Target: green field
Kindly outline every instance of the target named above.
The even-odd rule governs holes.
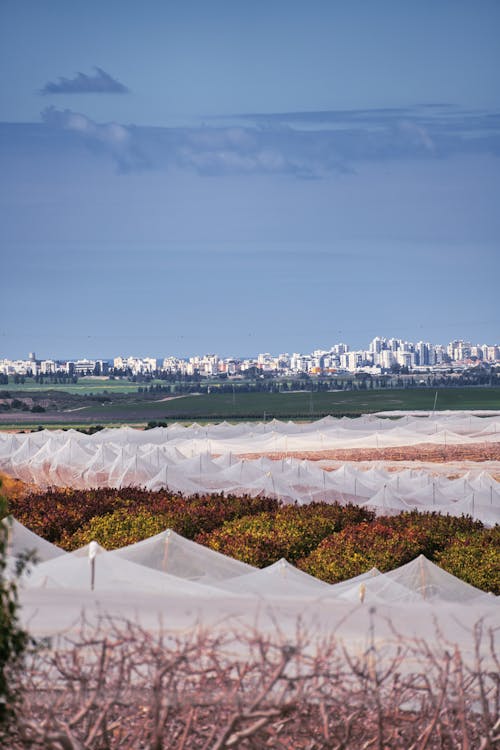
[[[71,383],[65,384],[45,382],[41,385],[31,378],[27,378],[25,383],[14,383],[13,379],[9,378],[9,385],[0,386],[0,390],[14,391],[17,393],[29,395],[41,391],[63,391],[68,393],[80,395],[106,393],[136,393],[138,388],[145,384],[138,382],[131,382],[125,379],[119,379],[111,380],[106,377],[80,377],[77,383]],[[152,380],[146,385],[157,384],[164,385],[164,382],[160,380]]]
[[[436,389],[391,389],[329,392],[263,393],[210,394],[151,401],[136,399],[132,394],[115,402],[100,404],[96,402],[72,410],[48,412],[34,415],[27,412],[1,415],[1,425],[5,428],[45,425],[132,424],[144,424],[150,421],[167,421],[176,420],[189,421],[263,419],[313,419],[328,415],[354,415],[379,411],[402,410],[433,410]],[[438,388],[436,410],[485,409],[500,410],[500,388],[495,387]]]

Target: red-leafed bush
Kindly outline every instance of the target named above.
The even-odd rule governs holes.
[[[458,517],[432,512],[421,513],[417,511],[412,511],[393,516],[379,518],[381,522],[396,530],[403,531],[417,530],[422,539],[421,553],[429,558],[433,558],[437,552],[445,548],[460,534],[473,534],[484,529],[482,522],[478,520],[474,520],[469,516],[462,516]]]
[[[11,499],[9,510],[18,520],[40,536],[56,544],[64,544],[72,548],[71,537],[93,519],[121,511],[132,515],[143,512],[165,519],[166,527],[170,525],[186,537],[191,538],[203,531],[209,531],[222,525],[224,521],[244,515],[273,510],[278,507],[278,502],[274,499],[229,496],[210,494],[187,497],[164,490],[152,492],[137,488],[127,488],[121,489],[101,488],[93,490],[51,490],[47,492],[30,494],[24,498]]]
[[[380,519],[372,523],[366,522],[350,526],[325,538],[313,552],[297,562],[298,566],[308,573],[331,583],[341,581],[357,575],[370,569],[375,566],[383,573],[410,561],[420,554],[426,537],[417,528],[395,529]]]

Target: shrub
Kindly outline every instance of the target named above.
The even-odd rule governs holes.
[[[280,507],[277,511],[248,516],[225,522],[222,528],[198,536],[197,541],[215,550],[231,556],[258,567],[263,567],[272,563],[283,557],[293,562],[307,554],[318,545],[320,541],[330,534],[343,528],[348,524],[365,521],[374,517],[371,512],[352,505],[343,507],[337,504],[313,503],[303,506],[292,505]]]
[[[63,537],[60,545],[69,550],[76,549],[85,545],[94,540],[107,549],[113,549],[137,542],[159,533],[169,526],[169,522],[162,516],[142,511],[131,513],[126,509],[122,508],[109,514],[92,518],[85,526],[70,537]]]
[[[5,521],[0,526],[0,743],[9,737],[18,709],[20,683],[24,662],[24,655],[30,643],[30,639],[27,632],[23,630],[19,622],[18,611],[18,596],[16,579],[6,577],[7,559],[8,527]],[[0,519],[7,514],[7,504],[4,498],[0,494]],[[20,573],[23,567],[21,561],[18,567]]]
[[[422,535],[413,527],[401,530],[393,528],[380,519],[372,523],[366,522],[349,526],[337,533],[332,534],[324,539],[315,550],[306,557],[298,561],[298,567],[312,575],[331,583],[342,581],[364,572],[375,566],[382,572],[388,571],[414,559],[421,551],[424,539]]]
[[[471,534],[460,534],[450,546],[436,555],[436,561],[447,571],[478,588],[500,595],[500,525],[493,528]]]
[[[52,490],[42,493],[33,493],[23,498],[12,498],[11,512],[19,521],[44,538],[66,548],[73,548],[72,536],[85,527],[92,519],[114,513],[121,510],[131,515],[145,512],[153,516],[162,516],[167,524],[183,535],[191,539],[203,531],[211,531],[228,520],[245,515],[278,509],[278,502],[272,499],[217,495],[197,495],[187,498],[164,489],[153,493],[139,488],[125,488],[121,489],[102,488],[91,490]]]
[[[483,524],[478,520],[474,520],[469,516],[456,517],[435,512],[420,513],[416,510],[394,516],[379,518],[381,522],[396,530],[407,531],[414,530],[420,535],[422,546],[419,552],[430,559],[434,558],[437,552],[448,547],[459,534],[473,534],[483,529]]]
[[[21,498],[12,499],[10,505],[12,514],[21,522],[37,534],[53,543],[58,544],[62,538],[70,536],[93,517],[112,512],[120,505],[121,498],[116,491],[97,490],[77,491],[51,490],[41,493],[33,493]]]

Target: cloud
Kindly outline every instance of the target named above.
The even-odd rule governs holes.
[[[319,179],[332,175],[357,173],[361,164],[368,162],[388,162],[442,159],[458,154],[486,154],[500,156],[500,118],[494,113],[462,111],[442,105],[420,105],[414,108],[292,113],[213,119],[210,125],[174,127],[149,127],[125,126],[115,123],[99,124],[82,114],[50,107],[41,114],[44,122],[52,127],[74,133],[91,148],[112,157],[121,172],[141,170],[147,167],[161,170],[174,168],[191,171],[203,176],[248,175],[289,175],[299,179]]]
[[[148,161],[140,149],[133,135],[127,127],[114,122],[101,124],[90,119],[86,115],[68,110],[59,110],[52,106],[45,109],[41,114],[42,120],[45,124],[53,129],[71,132],[83,140],[90,149],[99,152],[104,153],[112,158],[120,172],[136,171],[149,166]]]
[[[58,82],[49,82],[38,92],[43,95],[64,94],[84,94],[88,93],[121,94],[130,93],[128,88],[99,67],[94,67],[95,75],[89,75],[79,72],[72,78],[59,77]]]

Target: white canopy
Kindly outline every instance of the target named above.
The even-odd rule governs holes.
[[[462,479],[448,479],[444,476],[433,476],[433,470],[389,472],[381,468],[366,469],[348,464],[335,471],[325,471],[314,461],[302,461],[289,457],[292,452],[331,451],[338,449],[433,444],[474,444],[500,441],[499,417],[474,417],[467,413],[437,414],[391,420],[374,416],[346,419],[325,418],[316,422],[298,424],[274,420],[269,423],[174,426],[143,431],[129,428],[105,429],[91,436],[71,431],[48,431],[19,435],[0,434],[0,469],[24,481],[42,486],[65,486],[78,488],[142,486],[151,490],[166,488],[187,495],[206,492],[220,492],[253,496],[268,495],[284,502],[307,503],[317,501],[364,504],[380,513],[395,513],[414,508],[420,511],[437,511],[454,515],[469,514],[489,526],[500,523],[500,484],[487,472],[470,472]],[[248,455],[269,454],[251,460]]]
[[[185,538],[168,528],[167,530],[140,542],[114,550],[110,554],[141,565],[185,579],[207,583],[213,583],[248,574],[257,570],[251,566],[210,549]]]

